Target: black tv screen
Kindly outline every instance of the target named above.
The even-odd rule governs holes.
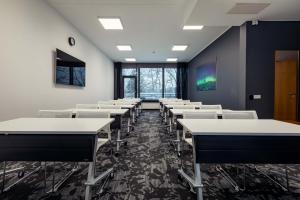
[[[85,85],[85,62],[82,61],[58,49],[56,51],[56,73],[55,78],[56,84],[70,85],[84,87]]]

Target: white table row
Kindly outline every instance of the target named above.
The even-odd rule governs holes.
[[[182,168],[178,170],[179,174],[196,189],[197,197],[198,200],[203,200],[202,188],[203,186],[201,178],[200,163],[257,163],[280,164],[300,164],[300,126],[298,125],[272,120],[248,120],[226,119],[219,120],[217,119],[178,119],[178,122],[187,130],[192,134],[194,169],[194,177],[191,177],[184,172]]]
[[[89,166],[86,186],[85,199],[87,200],[91,200],[91,187],[111,173],[113,169],[109,169],[96,178],[94,172],[95,170],[96,156],[98,137],[98,133],[115,120],[110,118],[104,119],[86,119],[54,118],[21,118],[3,122],[0,122],[0,161],[50,161],[73,162],[88,162]]]

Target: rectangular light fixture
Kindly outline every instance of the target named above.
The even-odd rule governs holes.
[[[136,62],[136,59],[134,58],[126,58],[124,59],[128,62]]]
[[[176,58],[167,58],[166,61],[169,62],[177,62],[178,59]]]
[[[185,51],[186,50],[188,46],[186,45],[175,45],[172,47],[172,51]]]
[[[99,21],[102,25],[105,30],[123,30],[123,26],[121,21],[120,18],[98,18]]]
[[[203,29],[204,26],[202,25],[185,25],[183,28],[183,30],[199,30]]]
[[[121,51],[132,51],[132,49],[130,45],[117,45],[118,50]]]

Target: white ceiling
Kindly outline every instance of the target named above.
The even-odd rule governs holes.
[[[79,30],[85,35],[100,49],[114,61],[119,61],[124,62],[124,58],[129,57],[137,58],[137,62],[165,62],[166,58],[177,57],[179,62],[189,61],[223,33],[232,26],[238,26],[249,20],[255,19],[264,20],[300,20],[300,0],[45,0],[53,7]],[[226,13],[237,3],[271,3],[269,6],[257,15],[231,15]],[[123,31],[104,30],[98,21],[97,17],[120,17],[124,27]],[[184,52],[172,52],[171,49],[173,44],[185,44],[189,45],[188,49]],[[199,31],[182,31],[183,25],[204,25],[205,27]],[[134,50],[130,52],[118,51],[115,45],[130,44]]]

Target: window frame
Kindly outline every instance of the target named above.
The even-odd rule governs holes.
[[[139,99],[140,97],[141,88],[140,69],[143,68],[161,68],[162,70],[162,86],[161,91],[162,91],[161,95],[163,99],[165,96],[165,74],[165,69],[171,68],[176,69],[176,82],[175,97],[176,97],[179,95],[177,94],[178,90],[178,82],[177,78],[178,78],[179,69],[177,65],[171,66],[168,64],[150,64],[144,63],[146,64],[138,64],[122,66],[121,73],[121,80],[123,80],[123,76],[124,77],[129,76],[129,75],[123,75],[123,69],[136,69],[136,75],[130,75],[132,77],[136,77],[136,94]],[[143,102],[157,102],[158,100],[159,99],[151,100],[143,99]],[[122,88],[124,87],[123,85],[123,81],[122,82]],[[122,90],[122,94],[123,96],[123,92]]]

